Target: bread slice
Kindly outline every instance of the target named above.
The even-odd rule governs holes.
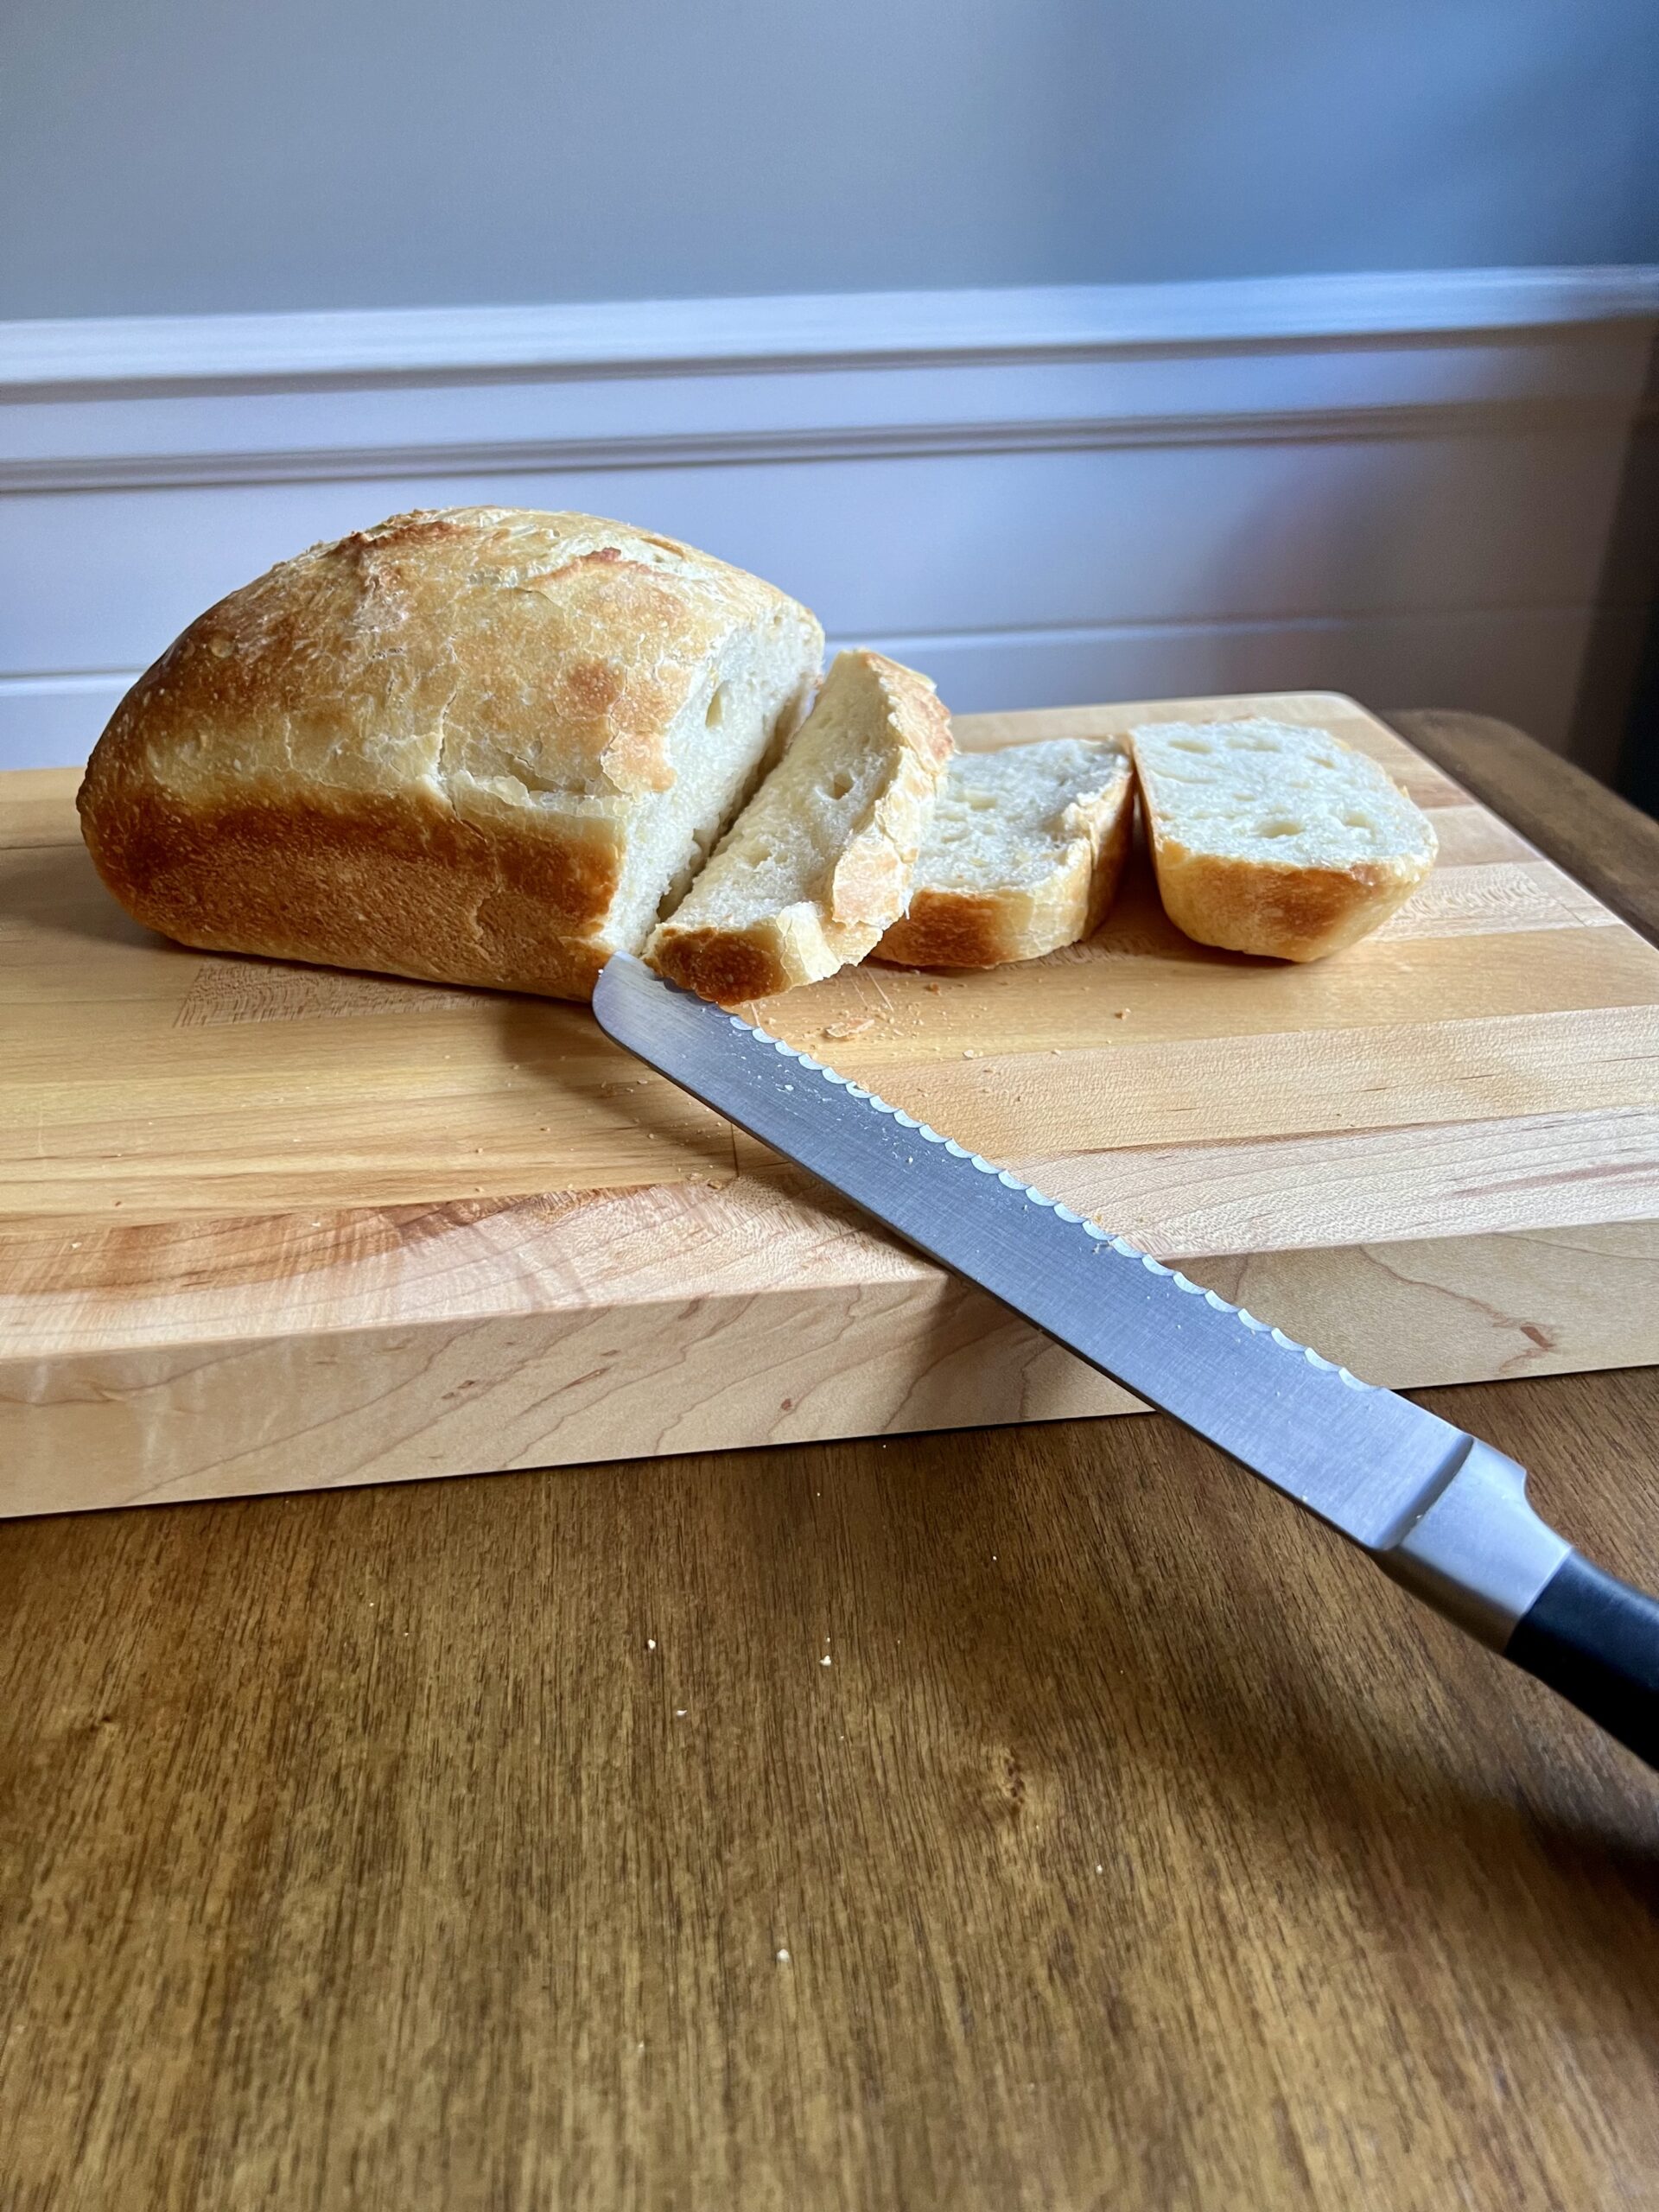
[[[1136,729],[1132,745],[1162,903],[1177,926],[1199,942],[1239,951],[1306,962],[1342,949],[1377,927],[1428,874],[1437,849],[1433,827],[1377,764],[1322,730],[1260,719],[1201,725],[1168,723]]]
[[[918,861],[907,912],[883,936],[874,955],[882,961],[922,967],[984,968],[1036,957],[1093,934],[1111,903],[1127,852],[1133,819],[1134,782],[1128,754],[1116,741],[1058,739],[953,759]]]
[[[283,563],[199,619],[126,695],[94,752],[79,798],[84,835],[108,887],[141,923],[195,945],[581,999],[613,950],[639,949],[664,905],[682,892],[803,709],[822,659],[822,632],[810,613],[771,585],[672,540],[588,515],[467,507],[406,514]]]
[[[952,750],[948,716],[929,679],[872,651],[840,653],[807,720],[683,900],[651,938],[645,957],[667,977],[722,1004],[766,995],[830,975],[868,953],[905,907],[918,849]]]

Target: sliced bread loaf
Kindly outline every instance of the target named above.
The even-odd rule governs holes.
[[[911,966],[982,968],[1036,957],[1090,935],[1100,925],[1113,897],[1127,850],[1133,818],[1134,783],[1128,755],[1115,741],[1058,739],[953,759],[919,855],[907,911],[882,937],[875,957]]]
[[[948,716],[929,679],[872,651],[839,654],[805,722],[680,904],[650,938],[645,957],[662,974],[712,1000],[728,1004],[823,977],[865,956],[904,909],[919,846],[952,750]]]
[[[762,581],[669,538],[588,515],[464,507],[402,515],[284,563],[201,615],[126,695],[93,753],[79,799],[86,841],[109,889],[137,920],[191,945],[583,999],[612,951],[639,949],[664,906],[679,895],[803,709],[822,656],[822,631],[808,610]]]
[[[1304,962],[1341,950],[1378,926],[1427,874],[1437,842],[1427,819],[1376,763],[1323,730],[1261,719],[1200,725],[1173,723],[1142,727],[1133,734],[1134,753],[1162,904],[1178,927],[1201,944]]]

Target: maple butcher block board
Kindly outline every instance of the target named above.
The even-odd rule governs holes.
[[[36,1513],[838,1436],[1132,1410],[1135,1402],[995,1306],[899,1246],[603,1039],[585,1008],[183,950],[132,925],[101,890],[77,836],[72,771],[0,777],[0,1514]],[[1192,945],[1165,921],[1141,856],[1103,931],[1089,945],[982,976],[862,969],[766,1005],[765,1024],[1375,1380],[1404,1387],[1659,1361],[1659,952],[1353,702],[1317,693],[962,718],[968,748],[1254,711],[1327,727],[1381,760],[1434,817],[1441,858],[1427,884],[1376,938],[1326,963],[1297,968]]]

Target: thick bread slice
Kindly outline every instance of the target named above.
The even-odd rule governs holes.
[[[1128,754],[1115,741],[1061,739],[975,754],[957,754],[952,761],[919,855],[906,913],[884,934],[874,956],[883,961],[913,966],[981,968],[1033,958],[1093,934],[1110,906],[1127,851],[1133,819],[1134,782]]]
[[[948,716],[928,679],[872,651],[840,653],[805,723],[680,905],[652,936],[645,957],[666,976],[723,1004],[767,995],[832,974],[869,952],[905,905],[918,849],[952,750]]]
[[[94,753],[79,798],[84,835],[107,886],[139,921],[193,945],[582,998],[612,950],[639,948],[664,905],[683,889],[804,706],[822,657],[822,632],[810,612],[766,582],[673,541],[586,515],[475,507],[405,514],[281,564],[201,616],[126,695]]]
[[[1239,951],[1306,962],[1344,948],[1378,926],[1427,874],[1437,849],[1433,827],[1378,765],[1320,729],[1254,720],[1204,725],[1160,724],[1135,730],[1132,743],[1162,903],[1177,926],[1199,942]]]

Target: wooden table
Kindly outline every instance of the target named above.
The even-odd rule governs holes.
[[[1659,2202],[1659,1784],[1548,1694],[1428,1616],[1332,1539],[1161,1419],[1138,1417],[0,1525],[0,2207],[467,2212],[493,2208],[1594,2208]],[[1659,1584],[1659,1371],[1435,1391],[1427,1402],[1533,1465],[1543,1510],[1609,1566]],[[1407,732],[1650,933],[1659,932],[1659,829],[1500,725],[1418,714]]]

